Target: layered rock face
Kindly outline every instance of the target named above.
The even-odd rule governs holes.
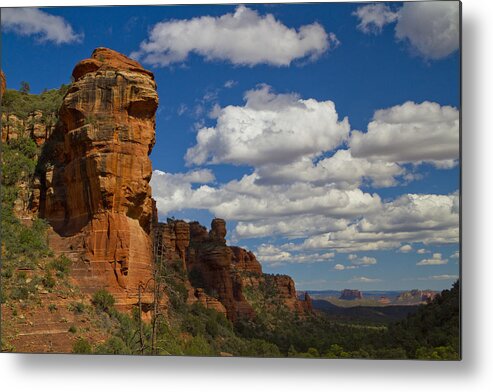
[[[267,278],[272,285],[278,301],[294,312],[303,313],[312,311],[310,297],[301,300],[297,298],[294,282],[289,276],[263,274],[261,266],[253,253],[240,247],[226,246],[226,223],[223,219],[215,218],[211,223],[211,230],[209,231],[197,222],[188,223],[178,220],[169,220],[167,224],[159,223],[156,227],[157,238],[161,239],[163,246],[161,251],[169,262],[178,260],[185,263],[184,269],[189,273],[190,281],[183,282],[188,291],[188,303],[199,302],[208,308],[212,308],[227,315],[230,320],[235,321],[240,318],[255,318],[255,313],[252,306],[245,297],[244,292],[246,288],[257,289],[266,283]]]
[[[191,274],[199,275],[206,291],[214,294],[226,309],[227,316],[230,320],[234,321],[241,317],[252,318],[254,315],[254,310],[246,300],[243,294],[243,287],[241,278],[235,269],[233,263],[234,252],[226,244],[226,222],[222,219],[215,218],[211,224],[211,229],[208,234],[206,228],[196,223],[191,223],[191,249],[187,263],[187,267]]]
[[[149,156],[155,141],[155,114],[158,104],[158,99],[153,74],[143,68],[136,62],[110,49],[98,48],[93,52],[91,58],[78,63],[73,72],[74,81],[64,98],[59,114],[60,120],[50,140],[42,161],[46,168],[45,173],[39,180],[37,196],[33,198],[33,208],[49,221],[56,232],[64,241],[59,241],[60,247],[73,248],[79,252],[74,269],[74,276],[83,290],[90,292],[104,287],[115,296],[118,306],[134,305],[137,301],[138,286],[151,280],[153,259],[151,232],[153,205],[149,183],[152,172]],[[144,300],[152,300],[148,294]]]

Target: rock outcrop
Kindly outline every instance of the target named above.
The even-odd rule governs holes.
[[[226,223],[223,219],[215,218],[211,223],[211,231],[197,222],[186,223],[180,220],[168,220],[167,224],[159,223],[155,227],[157,243],[162,243],[160,253],[168,263],[176,262],[185,263],[183,270],[188,273],[190,280],[183,282],[188,292],[188,303],[199,302],[208,308],[212,308],[227,315],[230,320],[235,321],[241,318],[255,318],[255,311],[245,295],[245,289],[251,289],[256,290],[268,280],[279,302],[295,313],[312,312],[311,301],[308,295],[303,301],[297,298],[294,282],[289,276],[264,274],[260,264],[253,253],[240,247],[226,245]]]
[[[6,78],[4,73],[1,69],[0,71],[0,97],[3,97],[3,95],[6,90]]]
[[[37,194],[32,203],[34,209],[38,209],[41,216],[48,220],[60,238],[57,242],[60,251],[72,251],[75,256],[74,276],[83,291],[91,292],[103,287],[115,296],[117,305],[123,307],[137,303],[138,286],[151,280],[153,259],[151,229],[151,223],[153,215],[153,202],[149,183],[152,172],[149,156],[155,141],[155,114],[158,104],[158,99],[153,74],[136,62],[117,52],[104,48],[97,48],[90,58],[82,61],[75,67],[72,75],[74,80],[63,100],[59,113],[59,122],[46,144],[45,153],[40,161],[45,168],[44,174],[38,179]],[[146,294],[143,301],[152,301],[151,294]]]
[[[226,244],[226,224],[224,220],[216,218],[211,222],[211,230],[207,233],[207,229],[195,222],[190,224],[191,242],[190,240],[191,247],[187,264],[187,268],[191,275],[199,277],[198,281],[203,284],[205,292],[218,299],[223,305],[226,310],[227,316],[230,320],[234,321],[241,317],[250,318],[254,317],[254,310],[246,300],[243,294],[243,288],[241,278],[235,271],[233,267],[233,251]]]
[[[42,146],[51,135],[55,129],[55,117],[50,114],[47,115],[40,111],[31,112],[26,119],[22,119],[13,114],[6,113],[2,113],[2,142],[4,143],[24,137],[30,137],[38,146]]]

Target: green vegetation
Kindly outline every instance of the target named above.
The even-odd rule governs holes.
[[[47,119],[50,114],[56,115],[61,104],[64,96],[69,89],[70,85],[63,84],[59,89],[53,89],[45,91],[40,94],[29,94],[30,89],[28,83],[24,82],[24,83],[20,91],[9,89],[6,90],[2,100],[1,111],[7,115],[15,115],[21,119],[27,119],[28,115],[37,110],[42,111]]]
[[[104,289],[100,289],[94,293],[92,300],[93,305],[100,311],[107,312],[109,312],[112,308],[115,302],[115,300],[113,296],[105,290]]]
[[[91,354],[92,352],[92,348],[90,344],[86,339],[82,338],[78,338],[76,342],[74,344],[72,350],[73,353],[80,354]]]

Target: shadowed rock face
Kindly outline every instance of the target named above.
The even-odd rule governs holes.
[[[6,80],[4,72],[1,69],[0,71],[0,97],[3,97],[3,95],[6,89]]]
[[[80,239],[83,249],[74,269],[74,273],[83,290],[91,291],[104,287],[113,294],[120,305],[127,305],[137,302],[138,285],[149,280],[152,274],[152,241],[150,235],[153,216],[153,202],[149,183],[152,171],[149,155],[155,142],[155,114],[158,104],[158,99],[153,74],[143,68],[136,62],[117,52],[104,48],[97,48],[91,57],[78,63],[73,72],[74,81],[64,98],[59,114],[60,121],[50,143],[45,160],[51,163],[40,183],[39,210],[60,236],[65,238]]]

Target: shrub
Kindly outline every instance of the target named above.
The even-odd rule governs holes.
[[[76,333],[77,331],[77,330],[76,326],[72,325],[71,325],[68,330],[68,332],[72,333]]]
[[[52,271],[47,270],[45,273],[44,277],[42,279],[42,283],[45,288],[52,288],[54,287],[56,283],[51,272]]]
[[[101,311],[108,312],[113,306],[115,302],[115,300],[113,296],[105,290],[104,289],[100,289],[94,293],[92,300],[93,303],[96,308]]]
[[[29,292],[28,287],[24,286],[15,286],[17,287],[13,287],[11,291],[10,296],[13,300],[24,300],[28,298],[29,294]]]
[[[78,338],[76,342],[74,344],[72,349],[72,353],[81,354],[91,354],[92,352],[92,348],[89,342],[83,338]]]
[[[53,312],[57,310],[57,306],[54,304],[49,304],[48,309],[51,312]]]
[[[52,268],[53,268],[57,271],[57,275],[60,276],[64,276],[68,273],[71,263],[70,259],[63,255],[61,255],[61,256],[53,260],[51,264]]]
[[[97,354],[121,354],[123,355],[128,354],[132,354],[131,350],[127,347],[125,343],[121,338],[113,336],[114,337],[109,338],[106,342],[98,347],[96,351]]]
[[[79,302],[77,302],[69,304],[68,309],[68,310],[73,312],[77,314],[81,314],[83,313],[85,308],[84,304]]]

